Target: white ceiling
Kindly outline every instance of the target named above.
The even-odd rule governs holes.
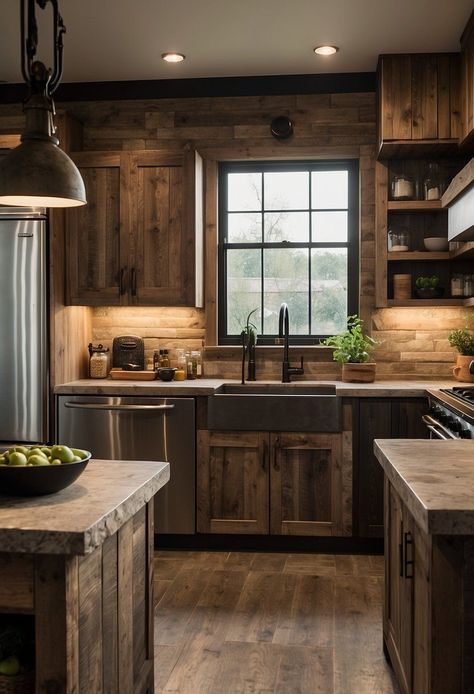
[[[63,82],[155,79],[373,71],[379,53],[459,51],[459,39],[473,6],[472,0],[59,0],[60,10],[67,28],[65,39]],[[20,82],[19,0],[0,0],[0,81]],[[40,26],[40,58],[50,65],[50,4],[46,10],[37,9]],[[312,49],[322,43],[337,44],[341,50],[333,57],[315,56]],[[186,62],[179,64],[165,64],[160,57],[162,52],[173,50],[186,53]]]

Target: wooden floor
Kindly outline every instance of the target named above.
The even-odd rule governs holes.
[[[155,565],[155,692],[190,694],[317,694],[392,694],[398,691],[382,652],[382,611],[383,557],[368,556],[205,552],[167,552],[156,552]]]

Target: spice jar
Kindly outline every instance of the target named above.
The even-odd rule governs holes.
[[[464,294],[464,278],[462,274],[456,273],[451,276],[451,297],[462,297]]]
[[[187,379],[192,380],[194,380],[196,377],[194,373],[193,367],[192,354],[190,351],[187,351],[185,357],[186,355],[186,369]]]
[[[415,196],[415,187],[413,179],[405,174],[395,174],[392,179],[391,192],[391,196],[393,200],[412,200]]]
[[[193,374],[195,378],[202,378],[202,356],[200,350],[194,350],[191,352],[191,356],[192,364]]]
[[[104,347],[102,344],[94,345],[91,342],[88,347],[90,356],[89,363],[89,370],[90,378],[106,378],[109,373],[109,357],[110,353],[108,347]]]

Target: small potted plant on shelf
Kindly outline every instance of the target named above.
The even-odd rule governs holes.
[[[376,364],[370,360],[370,353],[374,348],[378,344],[376,340],[363,333],[362,327],[363,321],[356,315],[348,316],[348,326],[346,331],[338,335],[332,336],[323,341],[324,346],[334,347],[333,358],[336,362],[342,363],[342,380],[345,382],[373,382],[375,379]]]
[[[472,331],[466,327],[466,328],[452,331],[449,336],[450,345],[458,350],[456,364],[453,368],[453,376],[459,381],[470,382],[474,382],[474,375],[471,371],[471,365],[474,365],[474,335]]]
[[[416,279],[415,286],[415,293],[418,299],[434,299],[442,297],[444,289],[439,287],[439,279],[437,276],[425,277],[421,276]]]

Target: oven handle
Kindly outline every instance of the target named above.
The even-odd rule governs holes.
[[[113,405],[107,404],[85,403],[65,402],[64,406],[68,408],[100,410],[131,411],[166,411],[174,409],[175,405],[174,404],[152,405]]]
[[[423,422],[431,432],[435,434],[437,438],[445,440],[457,439],[451,432],[438,422],[434,419],[427,415],[423,415],[422,420]]]

